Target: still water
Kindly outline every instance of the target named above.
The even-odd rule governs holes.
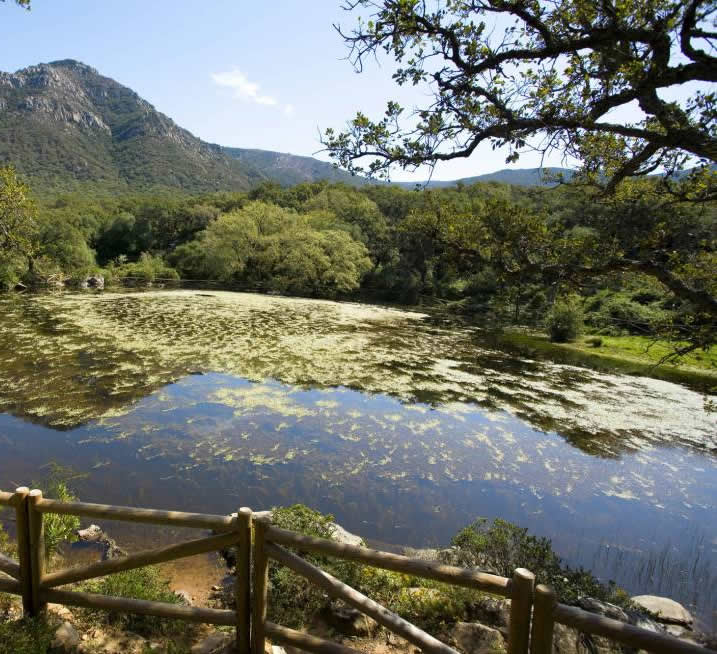
[[[332,514],[347,528],[374,542],[418,546],[445,545],[457,530],[479,516],[505,518],[553,540],[554,547],[568,562],[586,567],[636,593],[666,594],[694,608],[707,628],[717,628],[717,415],[710,411],[712,398],[677,384],[525,358],[496,348],[489,334],[478,329],[443,325],[420,314],[366,305],[215,292],[163,291],[131,294],[0,296],[0,488],[7,490],[41,477],[50,460],[90,474],[74,485],[83,500],[220,513],[245,505],[257,509],[300,502]]]

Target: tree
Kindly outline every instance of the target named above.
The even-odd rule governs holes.
[[[409,117],[396,102],[389,102],[385,115],[375,122],[359,112],[344,132],[325,131],[323,141],[330,155],[341,165],[355,172],[385,177],[394,164],[407,169],[472,155],[481,144],[508,148],[508,162],[514,162],[527,147],[545,153],[558,150],[583,164],[575,182],[584,185],[572,208],[584,230],[577,240],[561,229],[552,231],[542,247],[516,257],[509,251],[530,233],[499,239],[502,274],[520,275],[537,273],[548,282],[581,284],[583,279],[630,271],[654,276],[686,305],[682,329],[666,331],[690,342],[688,348],[707,347],[717,339],[717,302],[713,280],[717,267],[714,211],[711,205],[717,197],[717,96],[708,85],[717,82],[714,22],[717,6],[708,0],[551,0],[370,0],[349,0],[346,9],[368,8],[373,14],[350,33],[337,29],[348,44],[353,65],[360,71],[366,58],[383,51],[396,60],[395,81],[399,84],[427,85],[432,99]],[[461,246],[487,227],[492,236],[501,231],[483,219],[471,227],[477,233],[436,231]],[[465,229],[472,222],[450,215],[448,227]],[[694,211],[708,215],[699,229],[684,228],[698,224]],[[516,213],[503,207],[501,220]],[[507,254],[518,264],[513,273]],[[661,171],[659,180],[645,176]]]
[[[362,278],[372,267],[366,247],[350,233],[334,214],[324,209],[301,214],[294,210],[254,200],[241,209],[221,216],[207,226],[196,240],[179,246],[170,258],[184,275],[196,275],[226,282],[259,283],[278,291],[331,297],[340,292],[348,292],[358,288]]]
[[[36,208],[30,196],[30,191],[28,186],[18,179],[13,167],[1,167],[0,172],[0,271],[1,281],[8,283],[16,281],[18,271],[22,269],[28,261],[32,261],[37,229]]]
[[[369,8],[375,13],[349,34],[337,28],[350,47],[352,62],[360,72],[366,58],[385,50],[399,65],[393,76],[398,85],[429,83],[433,100],[406,123],[402,106],[390,101],[384,117],[374,122],[360,112],[343,133],[326,130],[324,142],[331,156],[351,171],[385,175],[392,164],[410,168],[471,155],[481,143],[509,147],[508,161],[515,161],[526,145],[547,152],[556,149],[579,159],[593,179],[609,178],[611,189],[624,177],[649,174],[663,167],[672,173],[697,160],[706,163],[717,160],[716,95],[703,85],[717,82],[714,20],[717,6],[708,0],[601,0],[440,0],[428,3],[423,0],[349,0],[346,9]],[[634,119],[625,122],[615,117],[616,111],[636,107]],[[367,169],[361,162],[372,157]]]

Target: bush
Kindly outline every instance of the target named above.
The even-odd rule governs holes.
[[[98,581],[89,582],[84,586],[88,591],[111,596],[177,604],[181,604],[181,599],[170,589],[167,581],[163,579],[158,568],[154,565],[109,575]],[[175,635],[186,632],[191,627],[186,622],[155,617],[102,611],[90,611],[94,618],[147,637],[170,634]]]
[[[324,608],[328,601],[324,592],[281,564],[271,560],[269,568],[271,595],[268,606],[269,620],[291,628],[299,628],[306,625],[314,615]],[[331,524],[334,519],[332,515],[324,515],[303,505],[298,504],[287,508],[275,508],[272,513],[272,523],[277,526],[307,535],[324,538],[331,538],[333,530]],[[309,562],[336,576],[341,572],[342,563],[323,556],[298,552]]]
[[[587,596],[625,606],[629,603],[629,597],[612,583],[603,584],[591,573],[581,568],[574,569],[562,563],[561,558],[553,551],[550,539],[530,535],[527,529],[497,518],[490,524],[487,519],[480,518],[459,532],[452,540],[452,544],[458,548],[450,554],[453,563],[469,567],[478,567],[491,570],[503,576],[511,577],[514,570],[519,567],[527,568],[536,575],[536,583],[548,584],[554,588],[560,600],[573,605],[579,597]]]
[[[176,270],[167,264],[162,257],[153,255],[146,253],[142,253],[137,262],[127,263],[122,258],[108,267],[108,275],[110,279],[118,279],[124,281],[140,284],[150,284],[157,280],[179,281],[180,277]]]
[[[80,520],[78,516],[49,513],[45,515],[43,522],[44,528],[45,553],[46,561],[50,561],[63,542],[74,542],[77,538],[75,533],[80,527]],[[72,469],[53,463],[50,466],[50,472],[44,481],[32,483],[35,487],[43,489],[43,495],[48,498],[66,502],[78,501],[78,498],[70,488],[69,481],[85,475],[78,475]]]
[[[546,325],[551,341],[556,342],[570,342],[576,340],[583,328],[583,310],[578,296],[573,295],[557,299],[547,316]]]
[[[585,340],[586,344],[587,344],[595,348],[598,348],[602,346],[603,342],[602,338],[598,337],[590,337]]]

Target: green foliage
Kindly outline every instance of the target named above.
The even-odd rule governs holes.
[[[571,0],[544,4],[463,2],[448,0],[432,2],[355,0],[345,9],[369,12],[368,21],[360,17],[353,30],[340,32],[350,50],[349,59],[360,73],[367,58],[385,55],[392,59],[393,79],[399,86],[422,86],[427,102],[409,114],[397,102],[388,100],[384,114],[375,121],[359,111],[343,133],[327,129],[322,141],[338,164],[351,171],[387,177],[392,165],[412,170],[422,165],[471,155],[480,146],[507,147],[506,163],[515,163],[529,142],[540,143],[545,151],[569,152],[583,164],[583,176],[594,184],[608,183],[611,191],[620,180],[633,175],[646,175],[663,165],[672,173],[696,158],[706,165],[714,160],[714,95],[700,89],[700,83],[711,80],[707,70],[716,60],[701,38],[710,31],[715,12],[714,4],[701,0],[687,4],[673,0],[640,0],[608,5],[585,0]],[[625,121],[615,120],[611,112],[638,101],[644,115]],[[679,44],[680,63],[664,55],[665,44]],[[665,99],[656,91],[677,85],[680,92],[672,99]],[[689,184],[698,191],[697,179]]]
[[[44,516],[43,523],[44,527],[45,555],[46,559],[49,563],[63,542],[73,542],[77,539],[76,532],[80,527],[80,520],[78,516],[49,513]],[[43,481],[33,483],[34,486],[43,490],[43,496],[65,502],[77,502],[78,498],[70,488],[70,481],[84,476],[76,473],[70,468],[64,467],[53,462],[50,466],[50,472]]]
[[[326,605],[327,599],[324,592],[281,564],[271,560],[269,568],[270,594],[268,606],[269,620],[293,628],[299,628],[306,625],[314,614]],[[290,507],[273,509],[272,519],[273,525],[308,535],[324,538],[331,538],[333,516],[319,513],[303,505],[298,504]],[[301,553],[307,561],[324,569],[334,575],[344,564],[320,555]]]
[[[572,295],[557,299],[546,318],[546,327],[552,341],[557,342],[570,342],[576,340],[583,328],[583,310],[579,297]]]
[[[536,583],[548,584],[555,589],[560,601],[573,605],[580,596],[587,596],[602,600],[625,605],[628,600],[626,595],[612,583],[605,585],[583,568],[575,569],[565,565],[552,549],[550,540],[529,534],[528,530],[501,519],[491,521],[481,518],[457,533],[451,543],[457,548],[450,556],[459,565],[493,570],[502,576],[511,577],[514,570],[520,567],[527,568],[536,575]]]
[[[29,187],[18,179],[13,167],[0,167],[0,283],[8,287],[18,281],[27,268],[28,261],[32,255],[37,226],[35,205],[31,199]]]
[[[181,600],[169,587],[168,582],[164,579],[156,566],[145,567],[109,575],[98,581],[87,582],[85,586],[88,591],[105,595],[174,604],[180,604]],[[115,612],[97,611],[88,611],[92,618],[147,637],[162,635],[178,635],[192,628],[185,622],[154,617]]]
[[[358,289],[362,277],[372,267],[365,246],[338,225],[333,214],[315,212],[304,214],[272,204],[252,201],[241,209],[222,215],[210,224],[197,240],[178,247],[172,255],[171,260],[183,275],[201,279],[215,279],[228,283],[260,284],[275,291],[322,296],[329,296]]]
[[[587,299],[585,306],[585,320],[586,324],[598,330],[600,334],[616,336],[631,334],[650,334],[668,319],[668,313],[660,306],[665,296],[652,288],[648,287],[634,292],[626,291],[620,291],[616,292],[606,289]]]
[[[150,284],[155,281],[159,280],[166,281],[175,281],[179,280],[179,276],[176,270],[167,264],[161,257],[147,253],[142,253],[137,261],[129,263],[122,261],[111,263],[107,269],[107,275],[110,280],[118,280],[133,284]]]
[[[43,616],[38,618],[13,621],[0,622],[0,654],[46,654],[54,637],[55,628]]]

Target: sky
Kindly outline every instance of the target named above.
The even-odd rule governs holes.
[[[386,58],[373,61],[358,75],[346,59],[347,49],[332,23],[351,28],[361,13],[341,10],[342,0],[211,0],[203,2],[184,0],[32,0],[32,11],[25,11],[11,2],[0,3],[0,71],[12,72],[38,63],[70,58],[79,60],[132,89],[180,125],[206,141],[228,146],[264,149],[322,158],[319,133],[329,127],[341,129],[359,110],[376,119],[384,113],[386,101],[393,98],[409,109],[427,102],[427,89],[397,87],[391,78],[392,62]],[[433,179],[456,179],[505,169],[505,151],[493,151],[487,143],[470,158],[438,164]],[[415,181],[427,178],[427,169],[412,173],[396,170],[391,174],[394,181]],[[527,154],[512,168],[526,168],[540,165],[537,155]],[[553,155],[544,165],[564,165],[559,154]]]

